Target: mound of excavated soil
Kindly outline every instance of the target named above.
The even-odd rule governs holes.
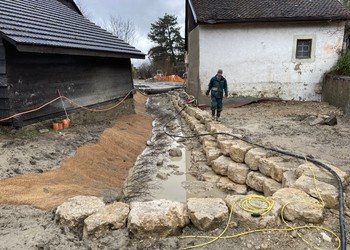
[[[69,198],[79,195],[91,195],[100,196],[106,190],[118,187],[122,187],[124,181],[127,177],[129,170],[133,165],[136,159],[143,149],[146,141],[150,136],[152,131],[152,119],[141,110],[145,99],[139,96],[135,96],[135,105],[139,110],[138,114],[126,115],[119,118],[114,126],[105,130],[96,144],[92,144],[84,145],[78,148],[75,155],[65,160],[61,165],[61,167],[45,173],[37,173],[0,180],[0,203],[11,204],[24,204],[43,209],[50,209],[62,203]]]

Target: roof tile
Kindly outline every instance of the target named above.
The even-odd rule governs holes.
[[[270,21],[284,20],[288,21],[297,20],[345,20],[350,19],[350,11],[346,8],[337,0],[261,0],[257,1],[237,0],[189,0],[192,4],[197,18],[199,22],[209,23],[224,22],[237,22]]]
[[[56,0],[0,0],[0,35],[2,34],[4,38],[18,45],[27,45],[55,47],[70,49],[77,49],[83,51],[105,52],[104,55],[110,54],[114,56],[117,54],[129,55],[130,58],[141,58],[145,55],[139,50],[94,24],[78,13]]]

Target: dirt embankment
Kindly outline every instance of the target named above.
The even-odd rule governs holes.
[[[96,144],[87,144],[78,148],[74,156],[70,157],[61,164],[61,167],[45,173],[36,173],[0,180],[0,203],[5,204],[24,204],[43,209],[50,209],[60,204],[69,198],[79,195],[90,195],[101,196],[104,191],[118,187],[122,187],[124,181],[127,177],[129,169],[132,167],[137,157],[143,151],[146,140],[150,137],[152,129],[152,121],[150,117],[144,114],[141,103],[146,99],[137,96],[136,101],[136,105],[143,114],[138,114],[124,115],[119,117],[115,125],[105,130]],[[40,150],[45,151],[45,143]],[[40,166],[35,166],[35,169],[40,168]]]

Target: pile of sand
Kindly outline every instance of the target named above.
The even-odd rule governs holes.
[[[145,143],[150,136],[152,131],[152,119],[142,110],[145,99],[137,95],[135,98],[135,105],[138,111],[138,114],[125,115],[119,118],[114,126],[105,130],[96,144],[84,145],[79,148],[74,156],[67,159],[62,163],[60,168],[41,174],[32,174],[6,179],[0,180],[0,203],[11,204],[25,204],[44,209],[49,209],[59,205],[69,198],[79,195],[91,195],[100,196],[106,190],[118,187],[122,187],[125,180],[137,157],[144,149]]]

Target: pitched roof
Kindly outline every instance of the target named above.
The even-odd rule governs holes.
[[[113,57],[138,58],[144,58],[145,55],[134,47],[97,26],[75,11],[60,2],[56,0],[0,0],[0,34],[3,38],[16,46],[19,51],[37,52],[67,54]]]
[[[350,11],[346,8],[337,0],[260,0],[256,1],[242,0],[189,0],[189,2],[197,22],[206,23],[235,22],[283,21],[332,20],[345,20],[350,19]]]
[[[75,0],[57,0],[62,3],[71,9],[75,11],[81,15],[83,15],[81,11],[77,5],[74,1]]]

